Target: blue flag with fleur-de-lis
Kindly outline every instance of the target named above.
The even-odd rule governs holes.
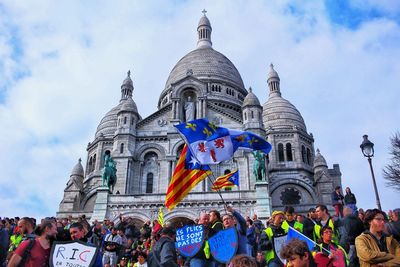
[[[231,159],[237,149],[241,148],[253,150],[259,150],[265,153],[269,153],[271,146],[265,139],[253,133],[235,130],[217,126],[205,119],[198,119],[176,125],[175,126],[182,135],[188,144],[193,156],[202,164],[218,164],[219,162]]]

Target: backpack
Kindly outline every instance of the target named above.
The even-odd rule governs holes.
[[[29,241],[29,243],[25,249],[20,262],[18,265],[18,267],[24,267],[27,261],[30,256],[30,253],[35,243],[35,239],[28,239]]]

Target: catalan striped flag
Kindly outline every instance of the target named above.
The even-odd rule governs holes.
[[[212,187],[212,190],[215,191],[220,190],[224,188],[231,188],[235,186],[239,186],[239,174],[238,170],[233,171],[225,175],[217,177]]]
[[[212,173],[208,165],[201,165],[191,153],[186,144],[185,144],[173,174],[173,176],[168,187],[167,192],[165,203],[166,207],[171,210],[186,197],[186,196],[199,182],[203,180]]]

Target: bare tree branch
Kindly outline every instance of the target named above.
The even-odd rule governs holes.
[[[394,136],[390,139],[391,141],[391,145],[389,153],[391,156],[391,162],[383,168],[383,176],[386,181],[386,184],[396,190],[400,191],[400,132],[398,132],[394,134]]]

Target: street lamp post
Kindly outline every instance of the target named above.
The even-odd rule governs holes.
[[[364,135],[363,138],[364,139],[360,147],[364,156],[368,158],[368,160],[372,177],[375,194],[376,199],[376,203],[379,210],[382,210],[381,207],[379,195],[377,188],[375,177],[372,165],[372,161],[371,157],[375,156],[374,155],[374,144],[370,141],[368,139],[368,135]]]

